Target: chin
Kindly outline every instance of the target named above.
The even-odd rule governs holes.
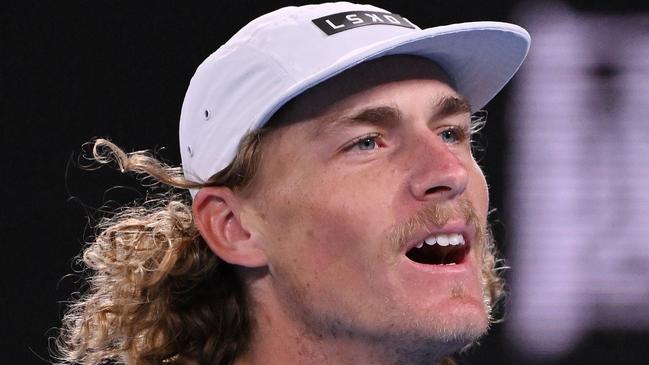
[[[465,298],[453,298],[443,302],[433,308],[428,309],[427,314],[424,314],[418,326],[422,331],[421,335],[428,337],[429,340],[452,344],[458,349],[477,340],[486,334],[489,328],[490,322],[490,312],[488,307],[482,299],[463,297]]]
[[[464,345],[468,344],[477,340],[486,334],[489,328],[489,321],[483,317],[484,318],[471,318],[463,317],[465,318],[451,319],[456,320],[455,323],[449,322],[446,328],[442,330],[442,339],[461,342]]]
[[[490,324],[489,316],[483,305],[479,308],[472,305],[461,305],[450,310],[441,310],[418,321],[410,323],[400,331],[393,332],[394,336],[392,338],[400,349],[399,353],[408,355],[413,359],[401,363],[423,363],[416,358],[422,359],[439,358],[451,355],[468,347],[473,344],[487,333]]]

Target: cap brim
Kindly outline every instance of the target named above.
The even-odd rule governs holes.
[[[436,63],[446,72],[453,82],[453,86],[470,104],[473,112],[483,108],[508,82],[516,72],[526,57],[530,44],[530,35],[522,28],[512,24],[497,22],[469,22],[420,30],[372,44],[341,57],[339,61],[318,73],[294,85],[283,95],[278,96],[280,100],[260,118],[258,127],[264,124],[280,107],[293,98],[308,89],[334,76],[363,62],[388,55],[416,55],[430,59]]]

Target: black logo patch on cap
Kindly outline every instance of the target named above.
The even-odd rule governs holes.
[[[333,14],[312,20],[312,22],[328,35],[332,35],[344,31],[359,27],[371,25],[386,25],[399,26],[413,29],[417,29],[413,23],[397,14],[380,12],[366,11],[352,11]]]

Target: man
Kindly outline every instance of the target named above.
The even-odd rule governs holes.
[[[191,206],[174,194],[123,211],[103,223],[97,239],[84,251],[84,260],[92,271],[90,291],[66,314],[60,342],[62,360],[92,365],[111,359],[133,364],[435,364],[482,336],[490,325],[490,310],[502,291],[487,225],[488,193],[485,179],[471,153],[471,114],[490,100],[516,72],[527,52],[530,37],[521,27],[490,22],[460,24],[421,30],[403,17],[372,6],[341,3],[279,9],[250,23],[202,64],[191,81],[182,110],[180,133],[183,174],[143,153],[125,154],[109,141],[97,140],[94,153],[101,163],[115,157],[122,170],[147,173],[163,183],[191,189]]]

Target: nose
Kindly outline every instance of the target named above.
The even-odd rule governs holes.
[[[418,200],[424,201],[431,200],[450,200],[463,193],[468,185],[468,168],[460,158],[457,148],[444,142],[438,137],[429,135],[419,138],[415,148],[413,148],[411,159],[414,163],[409,185],[412,195]]]

